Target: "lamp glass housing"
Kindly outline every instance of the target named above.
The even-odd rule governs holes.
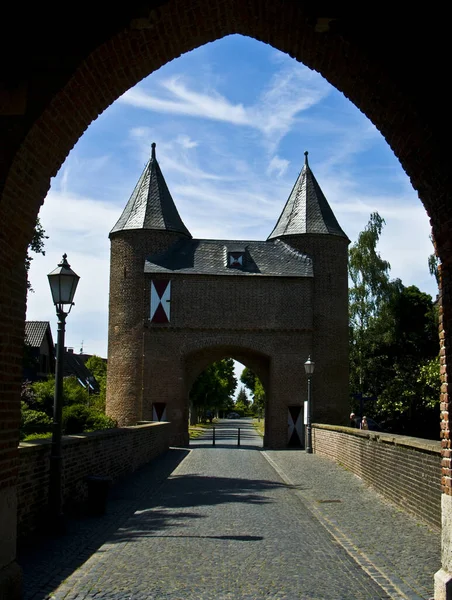
[[[64,305],[72,305],[76,289],[80,278],[70,267],[66,259],[66,255],[63,255],[63,259],[62,261],[55,270],[48,274],[48,278],[54,304],[57,306]]]
[[[315,363],[313,360],[312,362],[310,357],[308,357],[308,360],[304,363],[305,371],[308,376],[313,374],[314,373]]]

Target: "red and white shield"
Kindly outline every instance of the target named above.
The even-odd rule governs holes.
[[[151,298],[150,321],[153,323],[166,323],[170,322],[171,283],[172,282],[168,280],[155,280],[151,282]]]

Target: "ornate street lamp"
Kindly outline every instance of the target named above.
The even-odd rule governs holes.
[[[315,362],[311,360],[309,355],[308,360],[304,363],[305,371],[307,376],[308,382],[308,389],[307,412],[307,436],[305,452],[312,453],[312,434],[311,413],[312,415],[311,404],[312,400],[311,395],[311,378],[314,372]]]
[[[67,256],[65,253],[57,268],[47,275],[49,282],[58,320],[57,346],[53,416],[52,439],[50,462],[49,491],[49,501],[50,515],[57,530],[61,530],[63,523],[61,478],[62,470],[61,442],[62,431],[63,374],[64,366],[64,349],[65,325],[66,317],[74,304],[73,300],[78,282],[80,278],[70,267],[67,261]]]

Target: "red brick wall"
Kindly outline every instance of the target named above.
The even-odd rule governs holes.
[[[152,423],[137,426],[106,430],[73,436],[63,437],[62,444],[63,461],[62,486],[63,503],[67,505],[80,503],[85,499],[87,490],[86,477],[90,475],[106,475],[112,477],[114,481],[147,463],[168,449],[169,423]],[[50,441],[40,440],[35,442],[21,443],[19,447],[18,508],[18,539],[23,538],[37,527],[40,517],[45,513],[48,497]]]
[[[353,430],[347,427],[338,427],[316,424],[313,428],[313,448],[315,453],[333,460],[354,473],[387,499],[433,526],[441,527],[441,442],[390,434],[382,434],[370,431]]]

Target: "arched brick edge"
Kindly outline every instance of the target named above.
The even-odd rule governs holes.
[[[270,357],[263,354],[255,349],[247,348],[220,344],[216,346],[207,346],[187,353],[183,359],[185,367],[185,382],[188,392],[189,392],[195,380],[208,366],[217,361],[227,358],[232,358],[251,369],[259,377],[265,389],[268,387],[269,367]]]
[[[267,0],[232,1],[208,0],[179,1],[176,10],[170,2],[161,2],[157,9],[137,12],[136,17],[125,22],[122,31],[99,46],[82,61],[74,65],[72,56],[68,58],[70,77],[55,70],[55,80],[60,77],[61,85],[54,85],[49,68],[44,76],[36,75],[40,95],[26,97],[27,81],[18,91],[26,96],[18,101],[26,107],[3,121],[5,143],[0,170],[0,220],[2,227],[0,238],[0,333],[1,429],[2,461],[0,472],[0,512],[14,529],[14,488],[17,469],[16,447],[18,438],[21,357],[25,312],[25,284],[23,262],[38,210],[49,188],[50,178],[55,175],[71,149],[90,123],[121,94],[151,72],[186,51],[229,34],[240,33],[268,43],[318,71],[369,117],[382,133],[411,179],[430,216],[439,256],[442,262],[442,395],[443,483],[444,496],[451,497],[451,487],[449,410],[447,390],[450,308],[450,236],[452,219],[449,167],[436,131],[430,127],[431,116],[418,101],[420,90],[406,80],[403,59],[397,64],[390,61],[391,43],[385,36],[385,28],[380,29],[378,40],[385,38],[385,45],[370,39],[370,47],[366,48],[366,37],[370,38],[369,24],[364,30],[359,19],[349,28],[334,27],[335,20],[317,18],[305,12],[296,2]],[[14,535],[1,556],[0,568],[14,560]],[[102,41],[104,32],[100,30],[98,39]],[[83,38],[79,41],[83,56]],[[451,539],[442,545],[451,547]],[[389,47],[389,57],[382,52]]]
[[[232,358],[252,370],[258,377],[262,384],[266,394],[266,409],[271,401],[269,388],[270,368],[271,357],[264,354],[260,351],[252,348],[233,345],[218,344],[213,346],[209,345],[187,352],[183,358],[185,381],[187,400],[192,386],[198,376],[211,364],[224,358]],[[268,440],[268,422],[265,418],[266,429],[263,442],[265,447]],[[240,387],[240,381],[238,381],[238,387]]]

